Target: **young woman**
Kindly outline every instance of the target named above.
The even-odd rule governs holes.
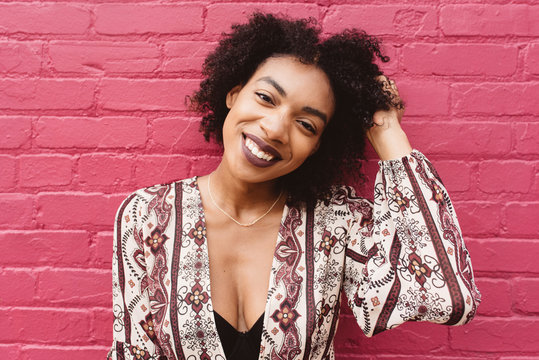
[[[236,25],[204,63],[204,80],[191,100],[203,117],[201,128],[207,139],[213,138],[224,147],[222,162],[211,174],[139,190],[127,198],[119,209],[116,221],[113,266],[114,340],[109,359],[334,359],[333,343],[343,291],[363,333],[370,336],[410,320],[423,320],[450,325],[464,324],[472,319],[479,301],[471,265],[449,197],[433,167],[419,151],[412,149],[400,125],[403,107],[395,84],[382,75],[374,61],[376,57],[386,61],[375,38],[351,29],[321,42],[316,26],[305,19],[296,21],[255,13],[247,24]],[[357,159],[362,157],[366,137],[380,156],[373,203],[357,196],[352,188],[338,185],[344,175],[359,174]]]

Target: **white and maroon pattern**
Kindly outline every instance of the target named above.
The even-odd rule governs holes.
[[[346,293],[351,308],[363,332],[370,336],[410,320],[424,320],[452,325],[467,323],[475,312],[479,299],[469,258],[448,196],[437,174],[421,153],[415,152],[400,160],[381,162],[375,188],[374,203],[358,197],[350,187],[337,187],[331,199],[310,209],[285,206],[274,255],[266,306],[260,358],[265,360],[296,359],[334,359],[333,340],[339,316],[341,290]],[[211,294],[205,220],[196,177],[171,184],[142,189],[125,200],[117,215],[113,260],[114,342],[108,359],[225,359],[215,325]]]

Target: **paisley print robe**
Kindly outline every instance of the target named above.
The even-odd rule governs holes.
[[[285,206],[280,229],[276,242],[265,311],[259,359],[334,359],[333,339],[338,323],[341,295],[343,291],[360,327],[368,337],[411,320],[423,320],[449,325],[465,324],[472,319],[481,297],[475,285],[469,255],[465,247],[454,211],[445,188],[433,167],[419,151],[415,150],[400,160],[380,161],[373,202],[361,198],[349,187],[335,187],[331,199],[319,202],[314,208]],[[196,178],[141,189],[127,198],[120,207],[116,217],[113,263],[113,288],[114,340],[108,359],[225,359],[217,331],[213,312],[204,214]]]

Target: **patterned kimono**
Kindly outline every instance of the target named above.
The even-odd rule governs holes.
[[[313,208],[285,206],[275,248],[265,311],[259,359],[334,359],[333,341],[339,316],[341,294],[344,293],[361,329],[368,337],[408,321],[429,321],[449,325],[465,324],[472,319],[481,297],[475,285],[469,255],[464,245],[458,223],[447,193],[432,165],[415,149],[410,155],[398,160],[380,161],[373,202],[358,197],[350,187],[335,187],[330,199],[318,202]],[[215,322],[212,304],[205,219],[196,177],[174,183],[141,189],[127,198],[119,209],[116,220],[113,265],[114,341],[108,359],[225,359]]]

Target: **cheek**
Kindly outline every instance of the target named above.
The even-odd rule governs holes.
[[[295,150],[296,150],[296,152],[295,156],[297,161],[302,163],[309,157],[318,150],[319,139],[315,140],[313,139],[309,139],[306,141],[302,141],[304,142],[299,143]]]

